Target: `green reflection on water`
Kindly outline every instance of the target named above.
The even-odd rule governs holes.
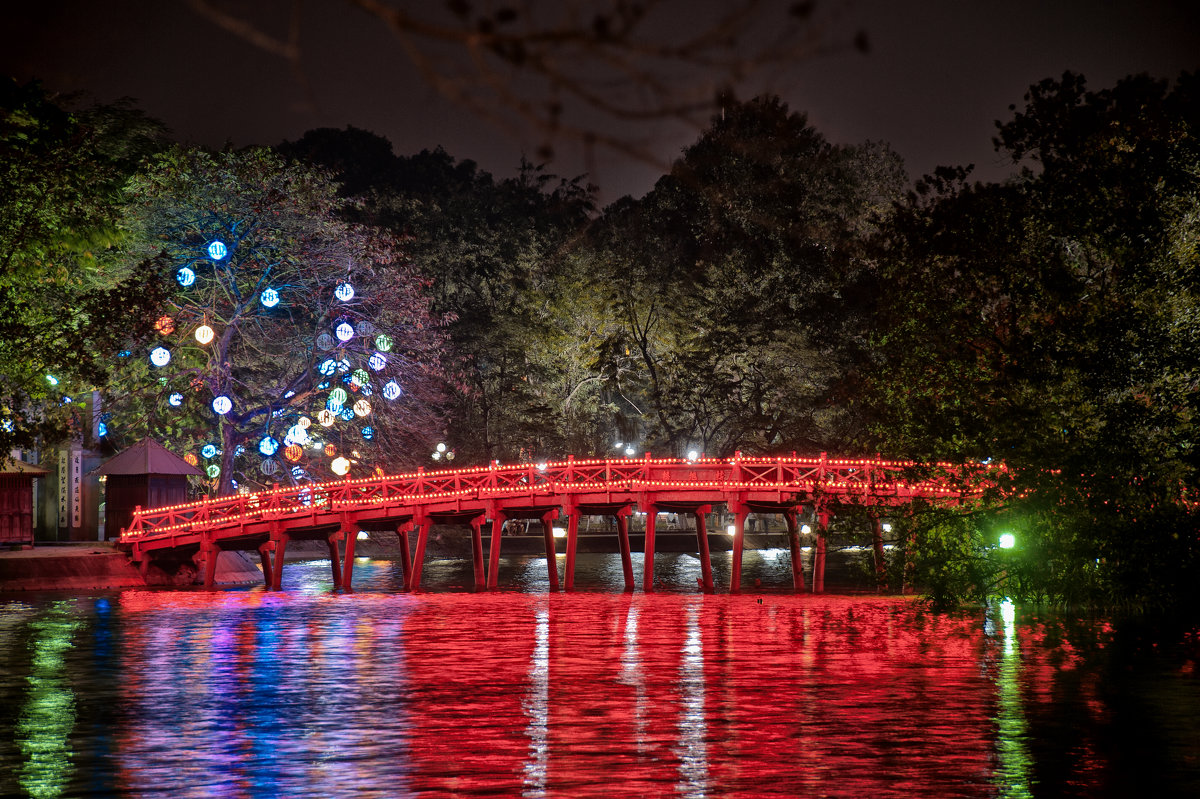
[[[68,740],[75,723],[75,697],[65,673],[64,653],[73,646],[72,636],[83,622],[73,617],[74,609],[68,601],[60,601],[49,606],[44,614],[30,624],[32,656],[25,703],[22,708],[15,735],[25,759],[20,771],[20,785],[31,797],[58,797],[64,792],[72,770],[71,755]]]
[[[1033,762],[1028,745],[1028,732],[1021,693],[1021,669],[1020,648],[1015,625],[1015,609],[1011,600],[1005,600],[999,607],[1004,626],[1004,641],[1001,661],[997,677],[998,712],[995,721],[997,729],[996,747],[998,759],[998,769],[994,777],[1001,797],[1020,799],[1034,795],[1030,785],[1030,778]]]

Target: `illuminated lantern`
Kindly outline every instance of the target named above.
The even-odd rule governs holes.
[[[224,395],[222,395],[215,398],[212,402],[212,407],[215,412],[220,415],[226,415],[232,408],[232,402],[230,398]]]
[[[368,401],[362,398],[353,405],[353,412],[358,416],[365,416],[371,413],[371,407]]]
[[[194,335],[196,341],[203,345],[209,344],[214,339],[214,332],[212,328],[206,324],[203,324],[196,329]]]
[[[297,465],[292,467],[291,473],[294,479],[298,480],[303,479],[306,475],[303,468]]]
[[[391,337],[386,334],[381,334],[376,337],[375,342],[376,348],[381,352],[389,352],[393,346],[393,341]]]
[[[193,466],[197,466],[198,460],[195,454],[189,452],[184,455],[184,459],[188,464]]]
[[[211,464],[206,467],[206,472],[209,478],[215,479],[219,476],[220,472],[220,467],[216,464]]]
[[[330,443],[325,445],[323,450],[325,455],[331,457],[335,455],[337,451],[335,445]]]
[[[362,386],[368,384],[370,379],[369,373],[362,369],[358,369],[353,372],[353,378],[357,385]]]
[[[329,399],[337,402],[339,405],[347,401],[348,395],[344,388],[339,387],[334,389],[330,392]]]
[[[394,400],[402,394],[400,386],[393,380],[385,384],[382,391],[384,397],[389,400]]]
[[[292,444],[285,449],[284,454],[287,459],[292,462],[298,461],[303,456],[303,448],[297,444]]]
[[[378,371],[382,369],[386,366],[387,360],[385,356],[380,352],[375,352],[370,358],[368,362],[369,367],[374,371]]]
[[[177,271],[176,278],[177,282],[183,287],[188,287],[194,284],[196,277],[195,273],[191,268],[184,266]]]
[[[168,403],[173,407],[179,407],[182,403],[183,399],[183,395],[177,392],[171,394],[168,399]]]
[[[366,440],[371,440],[374,435],[374,431],[372,427],[368,426],[362,428],[361,433],[362,437]]]
[[[325,376],[332,376],[337,368],[337,362],[332,359],[326,359],[319,364],[318,369],[319,373]]]
[[[309,442],[309,435],[306,428],[298,424],[291,426],[285,439],[285,444],[297,443],[303,445]]]
[[[306,430],[311,426],[312,420],[308,417],[300,417],[297,423],[300,427]]]
[[[335,414],[340,414],[343,407],[343,403],[332,396],[327,400],[326,409]]]
[[[340,415],[342,419],[346,421],[350,421],[354,419],[355,414],[352,408],[346,407],[341,410]]]
[[[347,282],[341,282],[335,289],[335,297],[342,302],[348,302],[356,295],[353,286]]]
[[[267,308],[274,308],[280,301],[280,295],[274,288],[267,288],[260,294],[260,301],[263,306]]]
[[[174,320],[169,316],[164,315],[157,320],[155,324],[156,331],[163,335],[170,335],[175,329]]]
[[[153,365],[157,367],[161,367],[166,365],[170,362],[171,356],[170,351],[163,347],[156,347],[150,354],[150,360]]]
[[[350,463],[345,457],[337,457],[332,461],[331,466],[332,471],[339,476],[343,476],[347,474],[350,468]]]
[[[354,335],[354,329],[348,322],[342,322],[337,325],[334,332],[338,339],[343,342],[349,341]]]
[[[210,259],[214,261],[222,261],[228,254],[228,249],[225,243],[219,240],[214,240],[208,245],[207,250]]]
[[[322,409],[317,415],[318,421],[323,427],[328,427],[334,424],[336,418],[334,413],[328,409]]]
[[[99,422],[97,428],[97,435],[100,437],[105,437],[108,431],[106,422]]]
[[[275,454],[279,447],[279,442],[269,435],[260,440],[258,447],[260,453],[265,457],[269,457]]]
[[[201,451],[201,455],[207,459],[213,458],[217,454],[217,450],[216,446],[210,443],[205,445]]]

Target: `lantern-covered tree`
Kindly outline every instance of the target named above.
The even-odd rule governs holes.
[[[156,258],[163,276],[176,287],[157,324],[160,341],[124,352],[123,378],[110,388],[110,434],[131,438],[149,434],[169,441],[194,458],[222,494],[240,485],[328,479],[399,468],[416,461],[439,431],[441,333],[428,311],[423,283],[405,262],[393,237],[342,222],[336,184],[323,172],[299,164],[286,164],[268,148],[216,153],[178,147],[165,154],[129,185],[126,221],[132,235],[131,259]]]

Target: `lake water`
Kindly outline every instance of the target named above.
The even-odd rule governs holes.
[[[473,594],[469,561],[430,562],[419,595],[402,594],[397,563],[357,561],[354,594],[332,594],[328,562],[289,563],[281,593],[246,587],[0,596],[0,787],[2,796],[325,797],[553,796],[558,797],[851,797],[1200,796],[1200,687],[1197,631],[1174,633],[1154,646],[1136,630],[1003,605],[951,614],[932,614],[907,597],[789,594],[786,552],[747,552],[742,596],[697,594],[698,562],[687,555],[659,554],[657,593],[622,595],[620,562],[616,555],[580,555],[576,593],[548,595],[544,562],[532,557],[505,557],[499,581],[511,590]],[[728,553],[715,553],[717,581],[728,578]]]

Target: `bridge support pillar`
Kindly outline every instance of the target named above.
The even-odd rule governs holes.
[[[730,591],[731,595],[740,593],[740,582],[742,565],[745,525],[748,513],[744,505],[738,503],[730,505],[734,513],[735,525],[732,547],[732,557]]]
[[[824,593],[824,577],[826,557],[826,535],[829,519],[829,513],[824,510],[818,510],[817,517],[818,526],[813,568],[812,585],[812,593]]]
[[[702,571],[701,588],[706,593],[714,593],[714,588],[711,561],[706,523],[706,516],[711,510],[711,506],[700,506],[695,512],[698,553],[700,558]]]
[[[215,586],[215,573],[220,550],[211,540],[205,540],[202,544],[199,553],[198,553],[202,561],[203,577],[203,585],[206,590],[212,590]]]
[[[574,576],[578,535],[579,512],[574,508],[570,508],[567,514],[568,523],[567,530],[567,541],[564,574],[565,592],[573,591],[574,585]]]
[[[648,502],[644,507],[645,515],[644,559],[643,564],[643,593],[653,593],[655,542],[657,514],[657,505]]]
[[[426,546],[431,524],[427,518],[414,519],[414,525],[417,530],[417,542],[413,558],[412,571],[406,575],[406,590],[411,591],[419,591],[422,573]]]
[[[559,582],[556,553],[556,546],[553,534],[553,521],[558,518],[558,510],[547,513],[541,517],[541,522],[544,540],[545,554],[549,583],[549,590],[553,592],[559,592]]]
[[[883,520],[876,516],[872,516],[874,565],[877,579],[877,591],[881,593],[885,592],[887,587],[887,571],[883,539]]]
[[[628,519],[629,510],[627,506],[616,514],[616,520],[619,546],[624,576],[625,592],[634,592],[634,576],[631,558],[631,553],[627,519]]]
[[[409,531],[412,526],[412,521],[398,524],[396,530],[398,536],[403,578],[403,584],[406,590],[412,571],[411,553],[409,537]]]
[[[489,545],[489,555],[487,575],[487,589],[494,589],[498,587],[498,567],[504,519],[500,513],[494,513],[491,518],[491,529]]]
[[[344,536],[340,533],[331,534],[326,540],[331,566],[331,571],[334,591],[338,589],[342,586],[342,567],[339,543],[339,539]],[[349,540],[347,540],[347,547],[349,547]]]
[[[486,585],[486,576],[483,556],[481,528],[486,519],[482,516],[478,516],[470,521],[472,540],[472,552],[474,575],[474,584],[477,589],[484,589]]]
[[[804,591],[805,585],[798,533],[797,514],[796,508],[792,507],[783,513],[787,528],[792,567],[794,592],[799,593]]]

